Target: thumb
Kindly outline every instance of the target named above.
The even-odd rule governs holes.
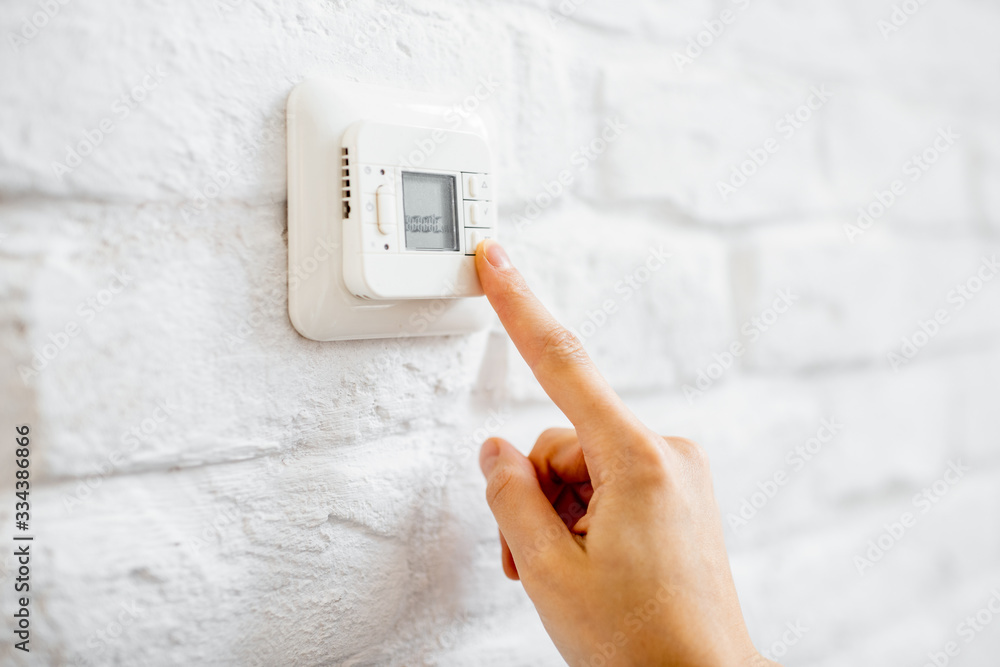
[[[480,454],[480,465],[487,481],[486,498],[513,557],[517,570],[522,580],[534,576],[550,577],[565,569],[567,562],[581,551],[568,529],[542,491],[533,466],[529,460],[508,442],[498,438],[485,441]]]

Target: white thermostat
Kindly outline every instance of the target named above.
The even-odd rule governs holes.
[[[470,113],[459,115],[438,96],[316,79],[297,85],[288,99],[288,199],[289,315],[294,327],[305,337],[320,341],[399,336],[465,333],[486,328],[493,316],[477,278],[474,254],[480,241],[497,236],[494,172],[485,130],[479,117]]]
[[[347,287],[356,296],[369,299],[413,299],[470,297],[483,295],[472,258],[480,241],[494,236],[495,229],[490,158],[487,142],[475,134],[363,121],[353,125],[345,132],[341,152],[344,234],[344,276]],[[406,154],[436,131],[437,144],[448,145],[448,150],[424,155],[419,168],[410,165]]]

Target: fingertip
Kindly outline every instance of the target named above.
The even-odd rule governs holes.
[[[490,239],[486,239],[477,246],[475,261],[477,273],[481,285],[492,305],[497,306],[494,302],[502,292],[511,279],[510,272],[505,270],[511,267],[509,258],[500,244]],[[498,259],[498,254],[503,256]]]
[[[479,460],[481,469],[484,475],[488,476],[494,467],[501,452],[501,440],[497,438],[490,438],[484,442],[481,448]]]
[[[483,257],[489,265],[497,269],[505,269],[513,267],[510,259],[502,245],[498,241],[491,239],[487,239],[482,241],[477,249],[477,257],[481,249]]]

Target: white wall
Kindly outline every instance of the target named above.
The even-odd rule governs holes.
[[[596,360],[638,413],[663,432],[697,438],[711,454],[721,509],[728,516],[778,471],[789,476],[745,527],[726,529],[737,582],[754,638],[762,650],[782,640],[788,622],[809,628],[781,658],[790,665],[917,665],[955,639],[962,665],[993,665],[1000,648],[1000,619],[969,637],[956,626],[985,606],[1000,581],[1000,280],[989,281],[962,309],[949,293],[1000,248],[1000,7],[983,1],[928,2],[898,30],[883,37],[878,23],[893,14],[891,2],[581,0],[562,3],[406,0],[384,3],[312,0],[102,3],[95,0],[10,0],[3,9],[0,69],[0,292],[2,488],[10,490],[14,422],[34,427],[32,507],[35,532],[32,661],[10,648],[13,559],[4,561],[2,661],[14,664],[228,664],[561,665],[521,588],[502,579],[496,535],[474,456],[484,432],[499,433],[526,450],[544,427],[561,423],[500,331],[473,336],[386,342],[315,343],[297,336],[286,317],[284,102],[295,82],[316,75],[431,90],[461,101],[485,78],[500,84],[479,109],[493,119],[504,236],[513,258],[557,315],[583,335]],[[854,558],[907,510],[918,520],[880,561],[859,575]],[[940,309],[949,319],[912,360],[894,372],[886,357]],[[897,178],[905,193],[853,243],[843,229]],[[725,200],[717,183],[764,144],[778,151]],[[911,499],[959,460],[971,469],[925,513]],[[933,144],[940,127],[959,136],[916,182],[904,163]],[[825,418],[843,426],[801,470],[785,456],[817,434]],[[732,21],[692,63],[674,58],[726,8]],[[700,395],[682,391],[714,366],[734,341],[746,351]],[[628,126],[593,160],[577,154],[611,118]],[[831,94],[793,133],[781,122],[822,86]],[[66,174],[53,167],[103,123],[99,145]],[[795,299],[767,330],[743,323],[761,317],[783,289]],[[541,195],[564,168],[575,183],[551,202]],[[641,267],[661,247],[670,260],[649,274]],[[5,535],[12,531],[12,492],[0,505]],[[22,380],[36,352],[54,357]],[[40,31],[23,27],[48,5]]]

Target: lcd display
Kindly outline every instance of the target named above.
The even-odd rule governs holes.
[[[402,171],[402,197],[405,232],[405,245],[408,250],[459,251],[459,245],[456,191],[456,181],[455,176]]]

